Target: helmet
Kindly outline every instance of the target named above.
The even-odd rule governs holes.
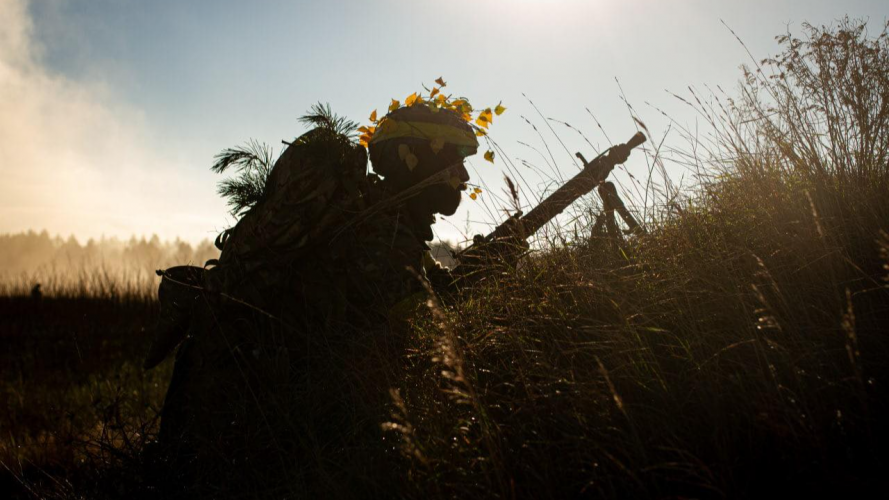
[[[389,113],[381,120],[368,144],[369,155],[375,172],[385,178],[398,177],[420,180],[455,164],[462,163],[463,159],[476,153],[478,148],[478,142],[471,126],[457,113],[450,110],[432,107],[419,103],[412,106],[397,109]]]

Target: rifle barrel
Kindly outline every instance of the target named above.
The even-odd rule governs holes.
[[[583,171],[563,185],[521,218],[521,227],[525,237],[531,236],[580,197],[588,193],[606,179],[616,163],[610,154],[599,157],[591,162],[585,163]],[[646,138],[641,132],[637,132],[627,143],[616,146],[611,150],[625,149],[628,155],[630,150],[645,142]],[[488,238],[496,238],[501,236],[498,232],[499,226]]]

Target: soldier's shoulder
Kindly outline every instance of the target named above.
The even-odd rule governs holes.
[[[392,211],[381,212],[370,218],[365,222],[357,227],[356,236],[364,243],[378,248],[403,249],[409,249],[421,252],[429,249],[426,244],[412,228],[409,219],[404,210],[396,210]]]

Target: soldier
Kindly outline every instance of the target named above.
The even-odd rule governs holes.
[[[473,130],[457,113],[420,104],[395,110],[381,121],[367,148],[375,174],[365,175],[365,150],[331,131],[315,130],[302,137],[281,156],[270,174],[263,199],[230,231],[217,266],[201,274],[193,268],[173,268],[161,285],[162,303],[173,304],[162,313],[160,328],[188,335],[179,350],[162,415],[159,440],[175,471],[165,481],[179,481],[189,493],[218,495],[238,489],[296,494],[323,491],[325,497],[350,496],[356,486],[381,481],[394,472],[385,459],[380,426],[385,412],[387,389],[397,386],[402,347],[399,324],[426,299],[428,281],[448,283],[447,272],[431,260],[428,246],[436,214],[454,215],[469,177],[462,161],[479,147]],[[350,202],[324,192],[317,201],[296,181],[306,175],[307,161],[325,161],[336,166]],[[154,366],[177,342],[157,342],[146,366]]]

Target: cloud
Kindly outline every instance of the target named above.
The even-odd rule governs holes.
[[[0,33],[0,194],[0,233],[47,229],[52,233],[73,234],[81,238],[156,233],[165,238],[181,236],[192,241],[210,236],[223,222],[219,203],[205,204],[213,187],[202,186],[200,197],[195,195],[195,179],[181,175],[186,166],[176,164],[175,155],[152,144],[153,134],[144,112],[129,104],[106,83],[98,79],[76,80],[48,69],[42,62],[42,48],[36,40],[27,0],[0,0],[0,16],[4,26]]]

